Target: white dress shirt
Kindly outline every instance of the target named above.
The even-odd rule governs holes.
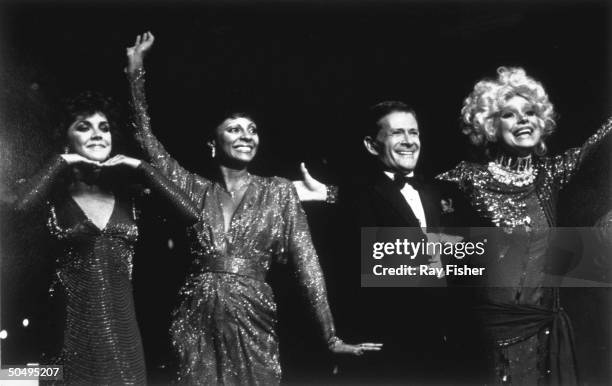
[[[406,183],[400,191],[416,217],[419,221],[422,228],[425,228],[427,225],[424,211],[423,207],[418,191],[413,188],[410,184]],[[394,180],[394,173],[386,171],[384,173],[392,180]],[[412,172],[405,176],[409,177],[413,177],[414,173]]]

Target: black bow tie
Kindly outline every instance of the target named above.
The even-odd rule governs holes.
[[[404,187],[406,183],[410,185],[416,190],[418,190],[422,188],[422,183],[419,178],[415,177],[408,177],[400,173],[395,173],[394,176],[393,181],[395,185],[399,187],[400,190]]]

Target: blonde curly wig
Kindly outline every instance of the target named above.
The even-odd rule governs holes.
[[[498,133],[497,118],[506,101],[515,96],[523,97],[533,104],[542,132],[542,141],[554,131],[556,125],[554,108],[547,95],[541,83],[527,75],[523,69],[518,67],[499,67],[497,71],[498,75],[497,79],[484,79],[476,83],[472,92],[464,101],[461,113],[461,117],[464,125],[462,130],[469,138],[472,144],[485,148],[497,141]]]

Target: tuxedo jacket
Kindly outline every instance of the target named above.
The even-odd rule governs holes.
[[[386,374],[387,378],[373,377],[371,382],[412,383],[452,383],[452,378],[457,369],[452,358],[454,349],[447,341],[458,315],[444,278],[437,287],[425,285],[420,287],[361,287],[361,227],[410,227],[407,238],[418,240],[426,239],[425,232],[460,233],[456,227],[473,225],[478,217],[466,200],[453,184],[435,180],[420,179],[417,188],[427,223],[425,229],[420,229],[421,225],[397,185],[381,170],[358,182],[339,186],[337,233],[342,233],[334,259],[335,267],[328,280],[332,293],[332,309],[336,318],[339,335],[349,341],[368,341],[381,342],[385,345],[381,352],[369,355],[367,363],[354,362],[345,367],[367,380],[368,374]],[[442,206],[442,199],[452,201],[452,212],[444,213]],[[416,259],[415,264],[427,263],[428,256],[422,256]]]
[[[398,187],[388,176],[381,172],[371,176],[368,183],[355,187],[356,191],[352,203],[353,207],[358,213],[360,226],[393,227],[421,227],[420,223]],[[428,227],[438,227],[440,223],[441,207],[439,191],[433,183],[421,180],[421,186],[418,192],[424,211]]]
[[[420,227],[420,223],[397,185],[382,171],[370,176],[365,180],[351,186],[344,186],[340,188],[340,204],[349,207],[344,209],[345,216],[349,212],[354,213],[350,216],[361,227]],[[455,228],[462,226],[475,226],[477,221],[477,216],[462,193],[457,189],[455,185],[444,181],[416,177],[419,182],[418,191],[425,215],[427,228],[429,232],[448,231],[452,233],[459,232]],[[442,206],[442,200],[452,201],[452,212],[444,213]]]
[[[337,229],[342,233],[334,260],[335,269],[328,281],[333,293],[332,304],[341,338],[354,341],[372,341],[385,343],[382,352],[369,355],[367,363],[351,365],[361,376],[373,373],[389,375],[384,381],[395,382],[427,382],[435,380],[431,369],[443,368],[448,360],[448,351],[445,346],[448,320],[447,291],[444,278],[438,288],[428,287],[361,287],[361,227],[411,227],[408,238],[427,241],[425,232],[439,232],[442,228],[462,223],[454,217],[463,214],[463,209],[447,214],[443,213],[441,200],[450,198],[458,205],[462,200],[459,192],[453,189],[452,185],[432,180],[421,179],[417,190],[422,204],[427,224],[425,229],[420,229],[421,225],[397,185],[384,172],[380,171],[357,183],[340,186],[338,201],[339,212]],[[417,258],[417,264],[426,262],[428,255]],[[378,382],[384,379],[371,379]]]

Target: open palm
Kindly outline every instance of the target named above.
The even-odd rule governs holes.
[[[143,66],[143,60],[146,53],[150,50],[153,45],[155,39],[153,34],[149,31],[137,36],[134,42],[134,45],[126,48],[126,54],[129,62],[128,71],[132,72],[139,68]]]

